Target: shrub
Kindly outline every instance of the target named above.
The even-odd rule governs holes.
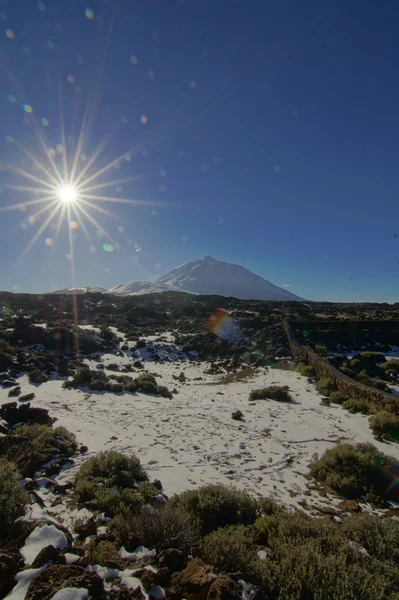
[[[329,397],[331,393],[337,390],[336,384],[330,379],[328,378],[321,378],[317,383],[316,387],[320,394]]]
[[[384,363],[386,361],[385,356],[383,353],[377,352],[365,351],[360,354],[361,359],[367,362],[373,363],[376,364]]]
[[[330,399],[332,403],[341,404],[341,405],[347,400],[349,400],[349,398],[345,395],[338,391],[332,391],[329,396]]]
[[[397,562],[399,558],[399,521],[392,519],[382,519],[366,514],[354,515],[344,521],[341,527],[341,530],[347,538],[361,545],[372,557],[386,561],[391,560]]]
[[[63,427],[52,428],[48,425],[33,424],[35,425],[22,425],[15,430],[18,435],[23,439],[14,444],[10,444],[7,454],[8,459],[13,461],[24,476],[31,476],[56,454],[62,454],[70,457],[77,449],[77,445],[75,436]]]
[[[270,399],[282,402],[291,402],[293,399],[289,391],[288,386],[281,386],[271,385],[269,387],[257,390],[253,390],[250,394],[249,398],[252,402],[254,400],[265,399]]]
[[[276,350],[275,355],[277,357],[282,358],[287,357],[291,357],[292,355],[289,349],[284,347],[280,347]]]
[[[188,512],[199,525],[202,533],[206,534],[218,528],[240,523],[245,525],[253,523],[257,516],[257,502],[247,493],[231,486],[217,485],[207,485],[194,490],[189,490],[173,498],[172,501],[175,506],[179,506]]]
[[[34,369],[36,370],[30,372],[29,375],[29,381],[30,383],[39,384],[44,383],[48,381],[48,376],[42,372],[38,369]]]
[[[393,414],[385,411],[380,411],[373,415],[370,419],[370,426],[373,432],[376,437],[386,439],[399,440],[399,416]]]
[[[92,483],[96,484],[101,483],[105,487],[111,488],[116,487],[120,489],[136,487],[137,483],[143,481],[147,481],[148,477],[141,464],[138,458],[134,456],[130,456],[114,451],[101,452],[87,460],[80,468],[76,478],[76,490],[79,495],[80,484]]]
[[[313,377],[315,376],[315,372],[313,367],[312,366],[302,362],[299,362],[294,369],[294,371],[306,377]]]
[[[155,547],[159,553],[160,549],[175,548],[190,552],[196,551],[200,542],[199,529],[188,513],[180,507],[169,502],[164,506],[143,506],[136,514],[118,515],[111,522],[109,527],[120,539],[123,544],[128,544],[133,535],[141,544],[150,548]]]
[[[14,521],[24,513],[24,505],[28,503],[29,499],[28,494],[20,489],[18,484],[19,474],[16,465],[5,458],[0,458],[0,479],[1,483],[0,490],[0,541],[6,533],[7,529],[14,523]]]
[[[316,353],[323,357],[326,357],[328,354],[328,350],[326,346],[324,345],[316,345],[315,348],[314,347]]]
[[[370,414],[375,410],[373,405],[360,400],[354,399],[346,399],[341,405],[352,414],[359,413],[366,415]]]
[[[394,360],[389,360],[381,364],[380,363],[380,367],[386,371],[391,371],[397,373],[399,373],[399,361],[398,359]]]
[[[373,497],[384,501],[393,496],[395,488],[391,486],[392,480],[397,474],[399,470],[399,464],[394,458],[387,456],[380,452],[371,444],[362,443],[354,445],[342,443],[326,451],[321,458],[317,458],[310,464],[310,471],[313,477],[326,485],[336,492],[349,499],[356,499],[369,494]]]
[[[245,578],[251,571],[251,564],[257,557],[257,550],[252,538],[248,531],[247,527],[243,525],[232,525],[212,532],[205,537],[201,554],[202,558],[209,564],[213,565],[221,571],[230,572],[241,572]]]
[[[112,542],[104,540],[97,543],[97,539],[92,539],[85,548],[85,556],[90,566],[91,565],[110,566],[114,567],[120,564],[121,568],[124,566],[115,546]]]

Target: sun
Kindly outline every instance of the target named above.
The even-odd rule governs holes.
[[[64,204],[71,204],[76,202],[78,197],[77,191],[75,187],[71,185],[61,185],[57,190],[57,196],[60,201]]]

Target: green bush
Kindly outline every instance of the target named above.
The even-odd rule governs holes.
[[[292,355],[289,349],[284,347],[280,347],[276,350],[275,355],[277,357],[282,358],[287,357],[291,357]]]
[[[328,378],[321,378],[317,383],[316,387],[320,394],[329,397],[331,393],[337,390],[336,384],[330,379]]]
[[[207,534],[216,529],[230,525],[238,524],[242,524],[246,525],[254,522],[257,516],[258,506],[256,500],[247,493],[231,486],[217,485],[207,485],[194,490],[186,491],[172,499],[173,504],[182,508],[188,512],[198,524],[203,534]]]
[[[328,354],[328,350],[326,346],[322,345],[316,345],[315,348],[314,347],[316,353],[323,357],[326,357]]]
[[[119,489],[136,487],[138,482],[147,481],[148,477],[141,464],[138,458],[134,456],[128,456],[122,453],[114,451],[106,451],[89,458],[86,462],[82,464],[76,477],[76,492],[82,482],[87,482],[96,484],[100,483],[105,487],[111,488],[116,487]]]
[[[399,559],[399,521],[392,519],[383,519],[367,514],[359,514],[352,516],[344,521],[341,527],[341,532],[349,539],[361,545],[374,558],[386,561],[393,561],[397,563]]]
[[[341,405],[352,414],[359,413],[366,415],[372,414],[375,410],[374,406],[369,403],[360,400],[354,399],[346,399]]]
[[[294,369],[294,371],[306,377],[313,377],[315,376],[315,372],[313,367],[312,366],[302,362],[299,362]]]
[[[399,464],[394,458],[387,456],[380,452],[371,444],[362,443],[354,445],[347,443],[341,443],[325,452],[321,458],[317,458],[311,463],[310,468],[311,475],[318,481],[323,483],[339,494],[350,499],[357,499],[368,495],[374,499],[378,499],[383,502],[393,496],[394,489],[391,485],[396,472],[399,468]]]
[[[0,458],[0,521],[1,525],[0,530],[0,541],[6,533],[8,528],[13,524],[16,519],[24,514],[24,505],[28,503],[29,497],[27,493],[20,489],[18,482],[20,478],[16,465],[5,458]]]
[[[117,516],[110,522],[109,529],[117,535],[123,545],[129,544],[132,536],[147,548],[155,547],[157,551],[168,548],[177,548],[192,553],[199,547],[200,543],[199,529],[186,510],[181,507],[169,502],[164,506],[143,506],[137,512]]]
[[[205,562],[215,566],[218,570],[228,572],[241,572],[245,578],[251,573],[251,564],[257,557],[257,549],[249,532],[246,526],[242,525],[232,525],[209,533],[204,539],[201,555]]]
[[[250,393],[249,400],[252,401],[263,399],[270,399],[282,402],[291,402],[293,399],[289,391],[288,386],[280,386],[272,385],[262,389],[254,390]]]
[[[349,400],[349,398],[345,395],[338,391],[332,391],[329,396],[330,400],[332,403],[341,404],[341,405],[347,400]]]
[[[361,359],[367,362],[373,363],[376,364],[384,363],[386,360],[385,356],[383,353],[377,352],[366,351],[361,353],[360,354]],[[360,355],[355,355],[358,356]]]
[[[48,376],[42,372],[38,369],[34,369],[36,370],[30,372],[29,375],[29,381],[30,383],[39,384],[44,383],[48,381]]]
[[[386,411],[380,411],[373,415],[370,419],[370,426],[374,434],[378,438],[388,439],[395,440],[399,441],[399,416],[393,414]]]
[[[381,364],[380,365],[381,368],[386,371],[391,371],[397,373],[399,373],[399,360],[397,359],[392,359],[394,360],[389,360]]]
[[[76,439],[74,435],[63,427],[52,428],[48,425],[33,424],[35,425],[23,425],[14,430],[22,439],[9,445],[7,452],[7,458],[15,463],[23,476],[31,476],[53,457],[56,454],[61,454],[65,456],[71,456],[76,451],[77,447]]]
[[[111,542],[106,540],[100,541],[98,544],[96,539],[92,539],[85,547],[85,557],[89,564],[90,565],[99,565],[105,567],[109,565],[115,568],[115,565],[120,564],[120,568],[125,567],[119,555],[115,545]]]

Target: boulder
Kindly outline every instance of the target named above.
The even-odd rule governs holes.
[[[90,597],[99,600],[103,600],[105,597],[103,581],[96,573],[87,571],[82,567],[74,565],[60,565],[56,564],[49,567],[31,582],[26,593],[25,600],[51,600],[57,591],[67,587],[84,588],[88,590]]]
[[[17,406],[17,402],[11,402],[2,405],[0,409],[0,417],[4,419],[8,424],[12,426],[19,423],[52,424],[56,419],[49,417],[48,410],[41,408],[31,407],[29,403]]]
[[[149,569],[144,569],[140,577],[143,588],[147,591],[153,587],[161,586],[164,587],[169,583],[170,577],[170,573],[167,568],[163,568],[158,571],[153,571]]]
[[[211,585],[217,577],[213,572],[213,567],[204,563],[200,558],[196,558],[189,562],[187,566],[183,571],[176,574],[172,579],[172,586],[167,591],[167,598],[171,600],[181,600],[182,597],[188,600],[207,600],[208,593]]]
[[[231,416],[233,420],[237,420],[241,421],[244,416],[243,413],[239,410],[237,410],[233,412]]]
[[[56,548],[52,544],[42,549],[38,554],[32,563],[31,568],[38,568],[44,565],[49,562],[61,564],[65,564],[66,560],[64,555]]]
[[[161,551],[159,555],[159,564],[161,568],[166,568],[172,573],[183,570],[187,564],[187,560],[182,550],[172,548]]]
[[[19,396],[21,393],[21,388],[19,385],[15,387],[10,389],[8,393],[8,396],[11,397]]]
[[[354,500],[343,500],[338,506],[342,513],[343,512],[362,512],[362,509],[358,502]]]
[[[14,555],[10,551],[6,550],[0,550],[0,597],[3,598],[7,595],[10,590],[14,587],[15,583],[14,577],[18,570],[18,561]]]
[[[207,600],[242,600],[243,595],[243,591],[240,585],[235,581],[231,578],[226,575],[223,575],[214,580],[211,585],[208,593]]]
[[[35,393],[33,392],[26,394],[19,397],[19,401],[27,401],[31,400],[35,398]]]

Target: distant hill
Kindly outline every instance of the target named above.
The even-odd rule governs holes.
[[[153,282],[135,282],[114,286],[108,292],[123,295],[132,295],[145,294],[172,290],[197,294],[230,296],[242,299],[274,300],[287,301],[302,301],[303,299],[283,288],[277,286],[239,265],[220,261],[210,256],[186,263],[170,271]]]
[[[109,291],[105,288],[99,287],[92,287],[88,286],[90,287],[81,287],[67,288],[59,290],[50,293],[57,294],[73,294],[96,293],[102,293],[107,292]]]

